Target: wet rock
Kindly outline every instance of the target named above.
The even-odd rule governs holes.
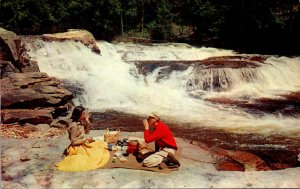
[[[262,159],[261,159],[257,156],[251,153],[247,152],[232,150],[219,149],[215,149],[214,152],[217,154],[225,156],[223,157],[228,157],[233,160],[243,165],[246,171],[266,171],[271,170]]]
[[[291,168],[292,166],[288,164],[282,163],[271,163],[270,166],[272,170],[278,170],[282,169]]]
[[[94,52],[100,54],[101,52],[96,43],[96,41],[94,37],[91,33],[86,30],[73,29],[69,29],[67,32],[50,34],[44,34],[42,35],[42,39],[46,41],[52,41],[56,40],[59,41],[70,40],[79,41],[89,47]]]
[[[193,71],[190,77],[187,81],[186,87],[188,92],[194,96],[198,94],[198,91],[226,91],[230,90],[231,88],[235,86],[236,78],[231,75],[232,69],[216,68],[210,69],[212,68],[206,68],[204,69],[200,67],[196,67]],[[237,72],[239,76],[239,81],[242,82],[251,82],[255,80],[258,76],[257,75],[257,69],[253,68],[244,68],[242,69],[238,69]]]
[[[271,170],[262,159],[261,159],[257,156],[253,154],[248,152],[236,151],[232,151],[228,153],[229,157],[245,165],[245,170],[250,171],[250,170],[261,171],[266,171]]]
[[[249,60],[259,62],[264,63],[267,58],[267,56],[253,56],[249,58]]]
[[[166,70],[166,72],[186,70],[188,67],[193,66],[197,69],[197,68],[201,69],[222,68],[231,68],[235,69],[242,68],[254,68],[258,67],[262,65],[266,59],[266,57],[261,56],[222,56],[218,57],[213,57],[202,60],[150,60],[128,61],[126,62],[136,64],[140,74],[144,74],[145,75],[150,72],[151,73],[154,69],[162,67],[170,67],[170,69]]]
[[[277,114],[281,114],[287,116],[296,116],[300,115],[300,92],[295,92],[288,94],[282,95],[281,94],[279,98],[266,98],[248,99],[246,100],[242,99],[218,98],[207,98],[204,100],[209,101],[215,103],[224,104],[230,106],[234,106],[242,108],[249,112],[256,114],[266,113]]]
[[[246,103],[249,101],[245,100],[241,100],[226,98],[206,98],[205,100],[215,103],[218,103],[228,105],[234,105]]]
[[[252,56],[248,55],[242,56],[243,55],[240,55],[236,56],[227,56],[211,57],[203,60],[204,63],[207,64],[212,64],[216,66],[218,65],[215,64],[222,64],[218,66],[224,65],[226,68],[228,65],[232,68],[241,68],[241,66],[250,67],[254,66],[255,67],[256,67],[262,64],[259,63],[264,63],[268,56]]]
[[[182,71],[186,70],[190,67],[194,68],[192,73],[187,81],[186,87],[188,92],[197,91],[225,91],[231,89],[235,82],[236,78],[231,76],[232,69],[237,69],[241,81],[250,82],[254,80],[258,77],[256,68],[262,66],[264,63],[265,58],[252,58],[254,57],[243,55],[245,56],[225,56],[208,58],[203,60],[145,60],[127,61],[128,63],[132,63],[136,65],[139,74],[147,75],[154,72],[154,70],[160,69],[156,77],[157,82],[164,78],[168,78],[172,72],[177,71]]]
[[[39,72],[32,72],[28,73],[16,73],[12,74],[7,77],[0,80],[1,88],[2,86],[1,94],[2,108],[29,108],[51,106],[56,106],[64,104],[73,97],[71,92],[65,89],[60,85],[60,81],[54,78],[48,76],[47,74]]]
[[[241,172],[245,171],[245,169],[243,165],[243,164],[240,163],[235,161],[234,162],[232,161],[220,161],[215,164],[215,168],[219,171],[243,171]]]
[[[93,129],[101,129],[112,128],[116,128],[116,124],[120,130],[123,131],[131,131],[135,132],[138,131],[142,131],[143,129],[141,126],[141,122],[143,119],[143,117],[139,117],[133,114],[129,114],[115,111],[107,111],[103,113],[99,112],[91,112],[91,117],[92,125]]]
[[[300,165],[298,161],[297,160],[297,154],[298,154],[300,149],[296,147],[297,148],[290,146],[288,148],[280,149],[275,149],[270,148],[266,150],[254,151],[252,152],[254,153],[266,162],[267,162],[269,167],[276,170],[281,168],[290,167],[296,167]]]

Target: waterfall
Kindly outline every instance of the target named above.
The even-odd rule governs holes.
[[[208,91],[212,92],[215,91],[219,92],[223,91],[227,91],[233,88],[239,84],[239,83],[246,82],[250,83],[255,81],[257,78],[257,69],[255,68],[243,68],[239,69],[223,68],[217,68],[213,69],[212,68],[208,69],[196,69],[192,75],[191,79],[188,80],[187,85],[187,90],[190,91],[195,91],[199,90],[204,91]]]
[[[97,44],[101,50],[101,55],[96,54],[81,43],[69,41],[63,42],[46,42],[37,40],[30,44],[30,56],[37,61],[41,71],[46,72],[49,76],[56,77],[64,81],[67,86],[71,86],[77,94],[74,103],[83,105],[91,111],[102,112],[108,110],[115,110],[144,116],[153,111],[158,113],[165,119],[171,119],[180,123],[190,123],[196,126],[218,127],[237,132],[256,132],[268,134],[280,133],[289,135],[300,136],[300,120],[296,117],[288,117],[269,114],[258,117],[233,106],[229,107],[221,104],[216,104],[203,100],[216,97],[224,97],[232,99],[279,98],[277,95],[300,91],[300,58],[277,57],[273,56],[269,57],[262,66],[255,68],[211,68],[205,69],[191,65],[179,70],[170,69],[169,65],[159,66],[144,74],[140,73],[136,65],[131,61],[157,61],[174,60],[178,61],[199,60],[215,56],[231,56],[236,55],[234,51],[211,48],[198,48],[183,44],[157,44],[149,46],[125,43],[114,44],[99,40]]]

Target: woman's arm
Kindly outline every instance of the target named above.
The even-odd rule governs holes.
[[[89,134],[91,128],[90,123],[91,122],[87,122],[86,124],[85,122],[85,134]]]
[[[89,114],[87,114],[83,124],[84,124],[85,132],[85,134],[88,134],[89,133],[91,128],[91,124],[89,118]]]

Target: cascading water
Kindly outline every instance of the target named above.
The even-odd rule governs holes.
[[[232,99],[279,98],[281,94],[300,91],[300,58],[274,57],[269,57],[264,64],[256,68],[204,68],[187,65],[186,69],[170,70],[168,65],[153,68],[151,72],[144,74],[140,73],[133,61],[157,61],[174,60],[178,61],[199,60],[215,56],[233,56],[237,54],[233,51],[210,48],[196,48],[183,44],[160,44],[149,46],[122,43],[116,44],[100,41],[97,44],[101,50],[101,55],[96,54],[79,42],[45,42],[38,40],[31,44],[29,55],[37,60],[41,71],[46,73],[50,76],[56,77],[75,88],[78,94],[74,100],[75,105],[81,104],[91,111],[102,112],[108,110],[113,110],[145,116],[150,112],[157,112],[165,119],[171,119],[178,122],[221,128],[237,132],[269,134],[282,134],[300,136],[300,119],[296,117],[290,117],[268,114],[258,117],[233,106],[229,107],[219,104],[214,104],[204,100],[209,98],[224,97]]]

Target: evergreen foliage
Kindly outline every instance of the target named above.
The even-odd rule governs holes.
[[[111,40],[115,37],[120,36],[129,36],[150,38],[154,41],[181,41],[200,46],[207,46],[232,49],[248,53],[300,55],[300,2],[296,0],[187,0],[73,0],[2,0],[0,3],[0,27],[25,35],[61,32],[71,28],[88,30],[98,39]]]

